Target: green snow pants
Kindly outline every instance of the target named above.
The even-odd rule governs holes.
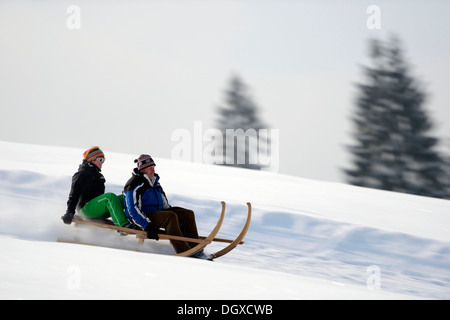
[[[116,226],[123,226],[129,223],[125,215],[124,210],[123,199],[123,195],[118,196],[113,193],[105,193],[93,199],[88,202],[80,209],[79,213],[84,216],[88,218],[106,218],[111,217],[113,221]]]

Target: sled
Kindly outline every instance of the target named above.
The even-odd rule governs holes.
[[[226,206],[225,202],[221,201],[222,209],[219,219],[214,228],[208,236],[199,236],[198,238],[194,238],[171,235],[161,232],[157,234],[160,240],[175,240],[184,241],[192,243],[197,243],[197,245],[189,250],[174,255],[179,256],[191,256],[213,242],[213,241],[218,242],[229,243],[229,245],[219,251],[212,254],[210,258],[214,259],[222,256],[229,252],[237,246],[244,244],[243,240],[249,228],[251,219],[251,204],[247,202],[248,210],[247,219],[242,230],[236,239],[233,240],[221,238],[216,238],[224,219]],[[88,225],[117,231],[124,235],[129,235],[127,234],[135,235],[141,245],[147,237],[147,231],[139,230],[116,226],[110,220],[94,219],[87,219],[83,218],[78,215],[75,215],[72,221],[75,226],[80,225]],[[57,240],[61,242],[69,242],[73,243],[86,244],[77,240],[72,242],[71,241]]]

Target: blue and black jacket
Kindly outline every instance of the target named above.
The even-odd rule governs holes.
[[[126,217],[144,230],[145,230],[151,221],[147,215],[153,212],[163,210],[170,207],[166,196],[159,182],[159,177],[156,173],[154,179],[150,179],[147,175],[141,173],[136,169],[134,169],[131,177],[125,185],[123,193],[124,195],[124,204]]]

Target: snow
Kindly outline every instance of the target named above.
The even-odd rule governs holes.
[[[162,184],[172,205],[188,207],[195,211],[200,234],[207,234],[218,220],[221,199],[227,202],[226,218],[218,237],[234,238],[240,231],[246,216],[246,201],[251,202],[253,207],[252,223],[244,244],[214,262],[172,256],[173,250],[167,241],[147,241],[141,246],[133,236],[123,237],[109,230],[64,225],[59,218],[65,212],[71,177],[81,161],[82,149],[0,142],[0,204],[0,298],[7,299],[450,299],[450,201],[368,189],[336,183],[321,182],[272,173],[176,161],[154,157]],[[102,171],[106,178],[107,191],[120,193],[133,168],[135,155],[122,154],[105,151],[107,159]],[[96,246],[57,242],[76,239]],[[216,243],[206,247],[212,253],[224,246]]]

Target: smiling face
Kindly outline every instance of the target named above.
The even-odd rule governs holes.
[[[91,161],[94,165],[95,165],[100,169],[102,169],[102,166],[105,161],[105,158],[103,157],[98,157]]]
[[[145,174],[151,179],[153,179],[155,174],[155,166],[153,165],[154,166],[150,166],[145,168],[139,171],[141,171],[141,173]]]

